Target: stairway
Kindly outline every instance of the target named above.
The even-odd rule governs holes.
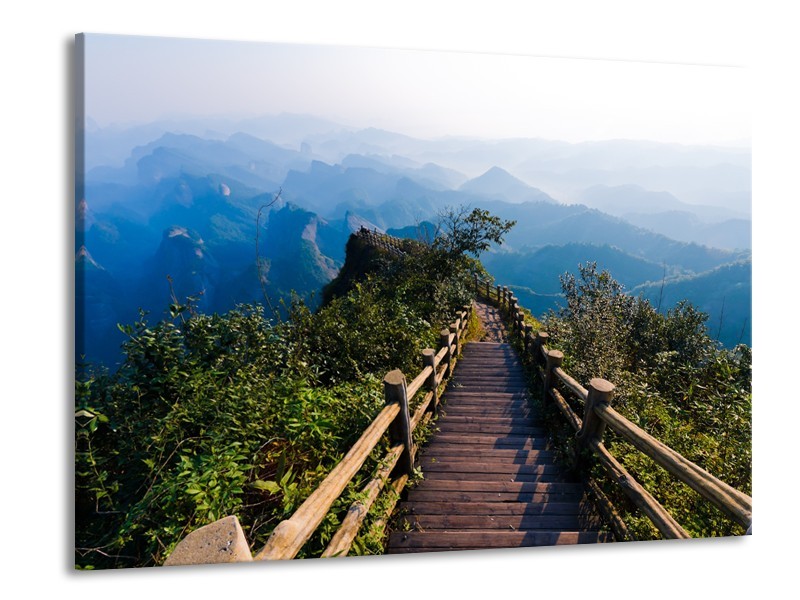
[[[473,342],[467,344],[443,397],[443,413],[437,421],[437,431],[421,452],[420,462],[424,477],[421,483],[408,491],[406,501],[399,503],[399,527],[390,536],[387,553],[402,553],[607,542],[613,541],[611,534],[599,531],[600,521],[585,496],[583,486],[556,464],[538,414],[532,407],[526,378],[514,349],[505,342]],[[492,307],[482,306],[479,314],[495,311]]]

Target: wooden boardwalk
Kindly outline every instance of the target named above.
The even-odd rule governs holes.
[[[516,353],[507,342],[472,342],[465,346],[462,358],[444,395],[444,411],[437,423],[438,431],[422,451],[420,461],[424,477],[422,482],[408,492],[407,499],[399,505],[401,517],[398,530],[390,535],[387,553],[399,553],[534,546],[614,541],[610,534],[599,531],[600,521],[585,497],[582,485],[568,476],[554,461],[545,430],[531,404],[526,379]],[[494,310],[481,305],[479,313]]]

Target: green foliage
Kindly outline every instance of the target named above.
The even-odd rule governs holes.
[[[151,326],[142,320],[134,328],[125,349],[128,361],[117,375],[78,381],[76,422],[81,419],[78,440],[83,444],[78,455],[77,512],[78,564],[107,567],[159,564],[186,532],[229,514],[238,514],[254,543],[264,542],[272,526],[291,513],[351,445],[383,405],[380,379],[365,373],[359,381],[324,387],[315,385],[286,359],[291,352],[281,332],[266,327],[254,309],[242,309],[223,316],[194,315],[179,327],[168,321]]]
[[[151,324],[143,312],[137,322],[119,328],[128,336],[123,348],[125,364],[114,374],[81,367],[76,375],[76,569],[159,565],[186,533],[231,513],[238,515],[252,547],[261,547],[279,522],[290,516],[355,442],[383,405],[382,378],[392,368],[415,374],[420,368],[420,350],[436,345],[439,330],[459,307],[471,300],[471,276],[480,266],[475,260],[412,244],[405,256],[372,256],[367,274],[354,269],[346,286],[315,313],[295,297],[287,308],[290,318],[276,325],[268,323],[260,306],[240,306],[224,315],[198,314],[192,301],[170,305],[170,319]],[[340,516],[355,498],[364,482],[356,477],[298,556],[319,555],[337,528]],[[366,534],[356,552],[377,553],[380,536]],[[362,472],[369,474],[386,448],[378,448]]]
[[[487,210],[476,208],[469,212],[467,208],[463,206],[458,208],[447,208],[440,214],[439,225],[439,234],[434,241],[433,245],[451,255],[456,256],[467,254],[477,257],[494,243],[500,245],[503,241],[503,237],[517,222],[512,220],[504,220],[492,214]]]
[[[551,312],[545,323],[554,347],[564,351],[566,370],[582,382],[600,376],[616,384],[614,407],[629,420],[725,482],[746,493],[751,493],[751,349],[744,345],[727,351],[709,337],[705,327],[706,315],[687,303],[681,303],[665,314],[659,313],[645,300],[627,295],[607,272],[598,272],[595,264],[580,266],[580,278],[569,275],[561,278],[567,306],[557,314]],[[720,512],[624,441],[607,431],[605,444],[643,486],[660,501],[694,537],[742,534],[741,528],[722,516]],[[646,539],[656,534],[648,520],[630,512],[625,518],[636,536]],[[614,486],[607,489],[621,506],[628,503]],[[597,466],[598,480],[604,479]]]

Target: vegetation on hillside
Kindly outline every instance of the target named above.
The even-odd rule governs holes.
[[[421,348],[435,347],[440,328],[473,296],[473,274],[486,275],[477,259],[490,243],[499,243],[514,224],[478,210],[449,212],[452,227],[442,227],[432,245],[404,242],[402,255],[381,251],[352,236],[347,246],[347,261],[336,279],[325,289],[323,306],[313,312],[297,298],[285,307],[289,317],[279,324],[266,320],[260,306],[240,306],[225,314],[200,314],[193,299],[170,306],[170,318],[153,323],[144,312],[136,322],[125,326],[124,363],[114,374],[82,364],[76,378],[76,567],[101,568],[159,565],[188,532],[231,513],[239,517],[252,548],[261,548],[278,522],[290,516],[352,445],[383,405],[381,379],[390,369],[417,372]],[[565,351],[567,370],[582,381],[601,376],[616,384],[615,408],[645,430],[734,487],[750,494],[751,426],[750,349],[744,345],[725,351],[707,334],[704,314],[685,303],[663,314],[642,299],[629,296],[609,275],[590,263],[562,280],[566,307],[545,320],[553,346]],[[606,445],[694,536],[742,533],[692,492],[608,431]],[[341,498],[299,556],[319,555],[385,448],[380,448]],[[655,536],[648,521],[631,510],[624,516],[636,538]],[[367,534],[356,541],[355,553],[381,553],[381,538]],[[626,499],[612,485],[607,489],[619,506],[626,506]]]
[[[393,255],[350,240],[346,266],[326,294],[326,303],[314,313],[298,299],[287,307],[289,318],[279,324],[265,320],[260,306],[241,306],[223,315],[197,313],[194,300],[170,306],[170,319],[152,323],[144,313],[136,323],[125,326],[124,363],[115,374],[81,365],[76,376],[76,563],[79,569],[159,565],[186,533],[231,513],[239,516],[252,547],[262,547],[274,527],[293,512],[353,444],[383,405],[381,380],[387,372],[398,367],[407,373],[419,371],[420,350],[435,346],[440,328],[472,297],[472,276],[482,268],[475,258],[486,240],[476,223],[483,217],[490,239],[501,242],[503,223],[484,216],[463,220],[467,235],[456,225],[457,241],[445,246],[407,243],[404,256]],[[354,481],[299,556],[318,555],[335,530],[340,515],[353,500],[364,481]],[[367,537],[357,541],[355,552],[381,553],[381,540]],[[368,478],[375,459],[361,472]]]
[[[751,425],[751,349],[743,344],[727,350],[710,336],[706,326],[707,315],[685,302],[664,313],[657,310],[647,300],[629,295],[606,271],[599,272],[595,263],[581,265],[578,277],[568,274],[561,279],[567,306],[546,318],[545,327],[551,337],[551,346],[565,352],[565,370],[582,382],[601,376],[615,384],[613,407],[635,424],[712,474],[741,491],[751,495],[752,430]],[[698,495],[634,448],[607,430],[605,444],[631,473],[678,521],[694,537],[733,535],[745,532]],[[629,509],[624,518],[636,539],[659,537],[647,519]],[[609,485],[606,490],[619,506],[626,507],[628,502],[617,486]],[[563,448],[574,442],[574,434],[562,438]],[[598,482],[605,478],[599,467],[595,466]]]

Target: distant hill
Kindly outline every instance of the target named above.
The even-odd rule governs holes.
[[[630,288],[667,277],[670,289],[679,282],[749,257],[749,151],[620,141],[579,144],[530,139],[484,140],[453,138],[426,140],[374,128],[358,130],[304,115],[277,115],[245,120],[219,119],[164,121],[130,129],[86,127],[86,173],[76,176],[78,194],[75,219],[76,305],[82,307],[79,346],[93,356],[112,357],[121,338],[115,324],[135,322],[140,306],[161,319],[173,293],[181,300],[199,294],[201,310],[222,312],[241,302],[264,302],[264,286],[271,302],[289,298],[293,289],[312,304],[343,263],[348,235],[362,226],[414,239],[432,237],[440,213],[448,207],[480,207],[504,219],[517,220],[500,252],[484,256],[488,268],[536,306],[547,307],[559,303],[559,274],[576,269],[579,262],[596,260]],[[684,288],[703,302],[709,291],[700,289],[701,278]],[[582,204],[558,203],[578,200],[585,191],[585,198],[608,212]],[[262,211],[258,232],[255,220],[260,208],[270,205],[280,189],[280,200]],[[734,312],[727,309],[722,328]]]
[[[482,206],[502,218],[516,220],[517,224],[506,237],[508,248],[516,250],[532,249],[548,245],[561,245],[572,243],[615,246],[633,256],[658,264],[665,264],[696,273],[749,256],[749,251],[736,252],[692,243],[680,242],[635,226],[623,220],[582,205],[559,205],[542,202],[517,204],[498,202],[487,202]]]
[[[493,199],[519,203],[524,202],[548,202],[555,203],[556,201],[542,191],[530,186],[503,169],[494,166],[483,174],[462,184],[458,190]]]
[[[536,250],[524,252],[494,252],[485,254],[482,261],[489,272],[502,284],[523,286],[542,294],[556,294],[561,292],[560,277],[566,273],[578,274],[578,265],[596,261],[600,270],[608,270],[614,278],[628,289],[648,281],[660,281],[664,274],[664,266],[631,255],[615,247],[607,245],[597,245],[581,243],[571,243],[559,246],[549,245]]]
[[[429,221],[423,221],[418,224],[395,229],[391,228],[386,231],[387,234],[395,237],[420,241],[427,243],[432,243],[436,236],[437,226]]]
[[[752,260],[743,260],[737,262],[721,266],[704,273],[676,278],[666,281],[663,286],[658,282],[640,285],[629,291],[634,295],[640,295],[649,300],[655,306],[660,305],[663,310],[673,306],[681,300],[688,299],[699,309],[709,315],[707,326],[709,334],[713,339],[717,339],[727,347],[731,347],[738,343],[752,345]]]
[[[751,222],[745,213],[721,207],[684,203],[668,192],[653,192],[636,185],[609,186],[597,185],[584,190],[580,196],[582,202],[589,206],[623,219],[632,224],[679,241],[696,243],[724,249],[746,249],[752,246]]]

